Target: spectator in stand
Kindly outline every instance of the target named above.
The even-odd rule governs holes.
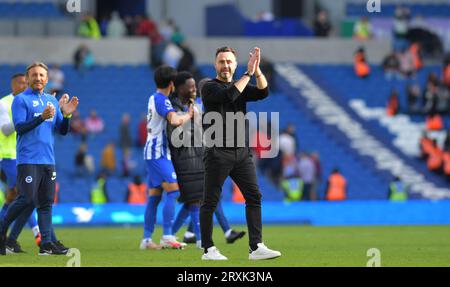
[[[422,135],[420,139],[419,148],[420,146],[420,157],[422,160],[426,160],[431,152],[431,151],[433,148],[433,141],[428,135],[427,131],[425,130]]]
[[[397,115],[399,112],[400,107],[399,106],[398,92],[394,89],[391,91],[391,95],[390,95],[387,103],[386,114],[391,117]]]
[[[122,176],[125,177],[129,177],[131,174],[136,165],[134,161],[132,160],[131,155],[131,151],[128,149],[123,150],[123,151],[121,163],[122,167]]]
[[[317,37],[328,37],[330,32],[332,28],[331,24],[328,18],[328,14],[325,10],[321,10],[317,15],[315,20],[313,24],[314,34]]]
[[[444,127],[443,121],[441,116],[435,111],[433,109],[426,118],[426,126],[427,130],[432,131],[439,131],[443,129]]]
[[[101,38],[101,34],[99,26],[96,20],[92,15],[88,14],[87,14],[83,16],[82,21],[81,21],[77,30],[77,35],[81,37],[96,39],[100,39]]]
[[[446,135],[444,142],[443,149],[446,151],[450,151],[450,129],[448,129]]]
[[[119,142],[122,153],[124,153],[129,150],[132,146],[133,142],[130,133],[130,127],[129,125],[130,121],[130,117],[128,113],[124,113],[122,116],[122,121],[120,125],[119,132]]]
[[[161,65],[163,53],[165,48],[165,44],[164,39],[159,32],[157,24],[146,15],[142,15],[137,17],[138,23],[135,34],[139,36],[145,36],[149,38],[151,42],[151,63],[153,67],[157,67]]]
[[[450,53],[447,53],[444,58],[443,65],[443,69],[442,73],[443,77],[443,83],[450,91]]]
[[[116,163],[115,146],[113,142],[110,142],[110,143],[106,145],[102,151],[101,162],[101,166],[102,172],[104,172],[109,175],[114,173],[116,169]]]
[[[325,199],[329,201],[341,201],[346,199],[347,191],[347,182],[344,176],[341,174],[339,169],[335,168],[332,173],[329,177],[327,183],[326,191],[325,195]]]
[[[182,71],[187,71],[193,74],[195,79],[196,68],[195,63],[195,57],[192,51],[188,45],[187,42],[182,42],[178,47],[181,49],[182,55],[177,64],[177,71],[181,72]]]
[[[395,78],[400,79],[401,77],[399,70],[399,61],[395,52],[393,52],[388,55],[387,55],[383,61],[383,68],[385,77],[387,80],[391,80]]]
[[[98,116],[96,110],[91,110],[89,117],[86,119],[85,124],[86,129],[88,133],[93,134],[101,133],[104,129],[104,125],[103,120],[99,117]]]
[[[104,14],[104,15],[100,17],[99,26],[100,32],[102,37],[106,37],[107,33],[108,24],[109,22],[109,18],[107,14]]]
[[[405,49],[408,45],[407,35],[408,31],[408,27],[410,19],[410,12],[408,8],[400,6],[398,6],[395,11],[393,23],[393,32],[394,38],[393,45],[394,50],[400,50]]]
[[[424,104],[424,112],[426,113],[430,113],[436,111],[437,111],[438,96],[439,90],[439,80],[437,74],[433,72],[431,72],[428,76],[427,80],[426,87],[423,94]]]
[[[92,68],[94,64],[95,59],[93,54],[90,49],[85,45],[87,44],[82,43],[76,51],[74,55],[74,64],[77,70],[78,70],[83,73],[84,72]]]
[[[313,161],[315,168],[315,176],[314,181],[311,187],[311,193],[317,195],[317,200],[319,197],[317,192],[318,186],[319,186],[322,179],[322,169],[320,161],[319,155],[317,152],[313,152],[311,155],[311,160]]]
[[[354,57],[354,70],[357,76],[361,78],[367,78],[370,72],[370,68],[366,60],[365,48],[361,47],[355,52]]]
[[[311,188],[314,183],[316,175],[315,174],[316,168],[314,163],[310,157],[306,152],[301,153],[298,167],[300,174],[300,176],[303,182],[303,192],[301,200],[305,201],[313,201],[317,200],[317,194],[313,194]]]
[[[73,116],[70,122],[70,132],[71,130],[72,134],[79,135],[81,136],[81,141],[84,142],[87,140],[87,132],[84,121],[82,119],[78,110],[73,113]]]
[[[114,11],[111,16],[111,19],[107,27],[107,37],[112,38],[121,38],[125,36],[127,32],[126,26],[125,25],[120,17],[118,12]]]
[[[433,147],[430,151],[427,161],[427,166],[429,170],[438,174],[442,173],[443,156],[443,152],[440,148],[438,144],[436,139],[434,139],[433,142]]]
[[[128,15],[124,17],[124,23],[126,28],[126,32],[127,36],[133,36],[137,35],[135,33],[137,29],[137,24],[136,19]]]
[[[277,134],[277,131],[272,131],[272,126],[270,121],[265,128],[260,125],[260,127],[254,134],[252,138],[251,145],[256,156],[254,158],[258,167],[264,175],[265,174],[271,181],[271,182],[277,186],[279,186],[279,182],[281,177],[282,169],[282,158],[280,153],[274,158],[266,158],[262,157],[262,152],[267,152],[279,145],[279,143],[276,139],[271,137],[272,134]]]
[[[294,201],[300,201],[302,197],[304,186],[303,182],[300,176],[299,163],[295,155],[284,162],[283,168],[282,177],[280,184],[282,190],[284,194],[285,201],[289,202]]]
[[[106,186],[107,174],[101,172],[97,177],[96,181],[93,185],[92,189],[91,190],[91,202],[94,204],[104,204],[110,201],[109,200],[107,189]]]
[[[93,174],[94,170],[95,170],[94,161],[93,157],[91,155],[87,154],[87,148],[88,148],[86,143],[81,143],[75,156],[76,175],[79,176],[84,176],[88,175]]]
[[[146,184],[142,182],[141,177],[137,175],[133,177],[133,181],[128,184],[128,186],[126,196],[126,201],[130,204],[145,204],[147,201],[147,190],[148,188]]]
[[[388,199],[391,201],[404,201],[408,199],[408,194],[409,186],[405,183],[397,176],[395,176],[393,180],[393,181],[390,182],[389,186],[388,195]]]
[[[446,178],[449,183],[450,181],[450,128],[447,132],[443,147],[443,171]]]
[[[445,150],[443,156],[443,171],[447,181],[450,183],[450,150]]]
[[[64,73],[57,64],[53,64],[50,69],[48,73],[48,78],[49,80],[47,86],[49,95],[50,94],[55,94],[56,99],[59,99],[62,94],[64,86],[64,80],[65,76]]]
[[[353,37],[358,40],[366,40],[371,39],[373,35],[372,31],[372,27],[367,16],[362,16],[355,24],[353,33]]]
[[[185,42],[185,35],[183,34],[178,26],[175,26],[174,28],[174,32],[172,34],[170,39],[172,43],[177,44],[175,45],[180,45]]]
[[[173,19],[169,19],[162,21],[159,26],[161,28],[159,29],[161,34],[165,40],[166,41],[170,41],[173,33],[174,33],[176,24],[175,23]]]
[[[255,21],[258,22],[269,22],[274,20],[274,15],[269,11],[261,11],[259,12],[258,12],[255,18]]]
[[[420,105],[420,86],[417,84],[408,84],[406,89],[407,95],[408,107],[408,111],[410,114],[417,113],[421,110]]]
[[[144,147],[147,139],[148,130],[147,129],[147,118],[145,114],[143,112],[141,115],[141,119],[138,126],[138,137],[137,146],[140,147]]]
[[[295,135],[295,125],[291,123],[286,128],[280,135],[279,142],[280,152],[282,153],[282,157],[283,163],[291,158],[296,156],[297,152],[297,143]]]
[[[437,98],[436,109],[438,113],[448,113],[450,110],[449,111],[450,103],[450,89],[448,89],[441,83],[439,83],[437,95]]]
[[[405,48],[406,49],[401,50],[399,54],[398,53],[399,65],[399,69],[400,71],[403,76],[409,78],[415,76],[415,72],[414,59],[411,53]]]
[[[413,60],[413,63],[415,71],[417,71],[423,68],[423,57],[421,51],[421,47],[419,43],[417,42],[413,43],[412,43],[409,48],[408,51],[411,55]]]

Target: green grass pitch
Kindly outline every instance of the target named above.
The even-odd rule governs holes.
[[[387,226],[323,227],[287,225],[266,225],[263,229],[264,242],[271,248],[282,251],[282,257],[273,260],[248,261],[248,235],[232,244],[226,244],[221,230],[217,227],[214,232],[214,238],[216,245],[229,260],[225,262],[205,262],[200,259],[202,251],[190,244],[185,250],[147,250],[143,251],[138,248],[142,232],[141,227],[71,228],[57,228],[56,232],[67,246],[78,248],[81,253],[81,266],[155,266],[164,267],[169,266],[192,267],[196,266],[261,267],[269,267],[316,266],[320,267],[337,266],[348,266],[365,267],[369,258],[366,251],[371,248],[379,248],[381,259],[381,266],[450,266],[450,226]],[[0,256],[0,266],[47,266],[64,267],[70,258],[65,256],[37,256],[38,250],[29,230],[24,230],[19,241],[27,253]],[[153,240],[159,240],[162,229],[157,229]],[[244,230],[245,226],[239,226],[235,228]]]

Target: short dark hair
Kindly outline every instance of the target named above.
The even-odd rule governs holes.
[[[157,88],[163,89],[168,87],[170,83],[174,81],[177,75],[177,73],[176,69],[172,68],[173,67],[162,65],[164,66],[160,66],[155,70],[154,75],[154,80],[156,84]]]
[[[186,83],[187,80],[193,78],[193,76],[190,72],[184,71],[180,72],[179,72],[176,77],[174,82],[175,88],[177,88],[182,85]]]
[[[236,58],[237,58],[237,56],[236,52],[233,48],[226,46],[222,47],[221,47],[216,50],[216,54],[215,55],[217,59],[218,54],[224,52],[229,52],[233,53]]]
[[[28,71],[33,68],[36,67],[40,67],[46,70],[48,74],[48,69],[47,65],[46,65],[42,62],[40,62],[36,61],[29,65],[26,69],[26,73],[28,76]]]
[[[14,74],[11,78],[11,80],[13,80],[19,77],[25,77],[25,74],[21,73],[18,73]]]

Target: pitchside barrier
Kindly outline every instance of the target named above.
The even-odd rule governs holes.
[[[332,202],[321,201],[315,202],[297,202],[293,203],[275,202],[264,202],[262,209],[264,224],[332,225],[425,225],[450,224],[450,200],[435,201],[421,200],[414,200],[402,202],[395,202],[375,200],[371,201],[354,201]],[[53,224],[63,226],[135,225],[143,224],[145,205],[133,205],[122,203],[113,203],[100,205],[84,204],[67,204],[55,204],[53,211]],[[231,224],[245,224],[245,205],[228,202],[224,202],[223,207],[226,215]],[[162,208],[159,208],[158,224],[162,224]],[[180,204],[177,209],[181,208]]]

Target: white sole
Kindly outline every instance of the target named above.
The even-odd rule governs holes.
[[[273,259],[277,258],[281,256],[281,254],[279,255],[263,256],[249,257],[249,260],[260,260]]]

